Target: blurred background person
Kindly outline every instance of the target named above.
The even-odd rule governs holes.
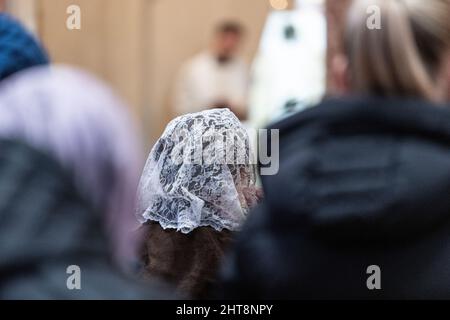
[[[161,135],[168,122],[175,117],[174,94],[175,80],[183,64],[191,57],[205,49],[205,44],[211,42],[217,26],[226,21],[238,21],[245,31],[245,40],[240,43],[238,56],[248,64],[252,62],[260,40],[260,35],[268,15],[272,11],[271,0],[218,0],[214,1],[206,0],[187,1],[181,0],[150,1],[146,0],[134,0],[130,2],[103,0],[77,0],[76,4],[80,10],[80,29],[71,29],[66,27],[66,22],[72,20],[72,14],[67,13],[68,8],[74,4],[73,0],[0,0],[0,8],[17,18],[38,38],[44,43],[53,62],[74,65],[90,72],[105,81],[126,101],[131,113],[144,134],[145,147],[149,150]]]
[[[87,74],[64,67],[43,67],[21,73],[3,82],[0,93],[0,299],[134,299],[163,298],[165,294],[162,287],[149,285],[145,287],[133,280],[129,280],[119,268],[130,263],[138,239],[130,235],[135,222],[133,213],[135,196],[141,161],[139,142],[125,107],[109,89]],[[67,271],[69,266],[78,266],[81,271],[80,285],[82,290],[70,290]]]
[[[327,299],[450,299],[450,197],[450,98],[448,94],[450,86],[450,0],[411,1],[407,0],[354,0],[348,17],[343,53],[334,55],[331,72],[335,91],[342,97],[327,100],[315,108],[299,113],[271,126],[280,130],[280,171],[278,175],[262,177],[266,199],[251,215],[237,245],[223,271],[224,291],[227,298]],[[367,23],[369,5],[380,9],[381,28],[369,29]]]
[[[217,26],[210,48],[198,54],[183,65],[177,80],[174,105],[177,113],[182,114],[196,112],[210,108],[230,108],[236,115],[239,119],[244,120],[247,118],[247,94],[249,82],[249,72],[248,67],[244,61],[239,55],[239,51],[244,34],[243,28],[239,23],[231,21],[226,21]]]
[[[4,13],[0,13],[0,80],[2,80],[17,72],[34,66],[45,65],[49,63],[49,59],[45,50],[32,34],[25,29],[21,24],[9,15]]]
[[[255,167],[250,162],[252,155],[249,138],[244,127],[229,109],[215,109],[193,114],[188,114],[175,119],[170,123],[150,154],[140,182],[137,214],[146,235],[146,245],[143,251],[143,260],[145,264],[144,276],[161,277],[177,287],[181,294],[196,298],[208,298],[209,291],[215,283],[219,266],[235,235],[240,229],[246,218],[249,211],[259,200],[259,192],[256,186]]]

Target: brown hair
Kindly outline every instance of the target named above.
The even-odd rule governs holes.
[[[350,76],[353,89],[359,93],[369,93],[387,96],[408,96],[422,98],[435,101],[439,99],[436,88],[445,53],[450,47],[450,0],[355,0],[348,17],[348,23],[345,38],[346,53],[349,59]],[[380,9],[381,19],[381,29],[371,29],[367,26],[368,8],[373,5]]]

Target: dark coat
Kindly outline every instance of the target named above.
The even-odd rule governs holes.
[[[1,140],[0,145],[0,299],[143,299],[170,298],[163,286],[152,283],[145,285],[130,279],[120,272],[113,262],[102,218],[79,194],[74,185],[72,177],[51,158],[21,143]],[[71,274],[67,274],[67,268],[73,265],[79,266],[81,270],[81,290],[68,290],[67,281]]]
[[[418,101],[375,98],[354,98],[346,100],[330,100],[317,107],[289,118],[272,127],[280,129],[280,170],[277,175],[263,177],[266,200],[251,215],[234,253],[229,259],[223,271],[223,289],[227,298],[359,299],[450,298],[450,109]],[[374,284],[372,276],[379,274],[367,268],[374,265],[380,268],[381,290],[369,290],[367,284]]]
[[[145,265],[144,277],[160,278],[177,287],[179,294],[184,297],[202,299],[209,298],[210,290],[216,285],[218,271],[225,254],[233,239],[233,233],[227,230],[219,232],[210,227],[201,227],[194,230],[188,234],[184,234],[175,230],[164,230],[157,222],[149,222],[143,226],[146,237],[146,245],[142,253],[142,259]]]

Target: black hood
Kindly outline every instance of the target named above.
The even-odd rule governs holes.
[[[50,157],[20,142],[0,140],[0,298],[5,299],[137,299],[161,297],[168,297],[164,291],[151,291],[124,277],[113,262],[101,214],[92,209],[91,205],[80,196],[73,182],[73,177]],[[68,277],[67,268],[72,265],[81,267],[81,280],[82,290],[68,290],[66,283]]]
[[[378,240],[414,236],[425,233],[450,219],[450,109],[425,102],[378,98],[355,98],[326,101],[317,107],[291,117],[271,127],[280,130],[280,170],[277,175],[263,177],[267,207],[278,214],[270,217],[273,226],[296,225],[301,230],[336,240]]]

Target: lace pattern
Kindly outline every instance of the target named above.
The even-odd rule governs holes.
[[[198,113],[185,115],[175,119],[167,127],[164,133],[152,149],[143,172],[138,195],[137,216],[141,223],[151,220],[159,222],[164,229],[175,229],[187,234],[198,227],[209,226],[219,231],[226,229],[233,231],[239,230],[250,208],[256,204],[257,200],[255,181],[255,169],[251,162],[252,155],[247,131],[229,109],[214,109]]]

